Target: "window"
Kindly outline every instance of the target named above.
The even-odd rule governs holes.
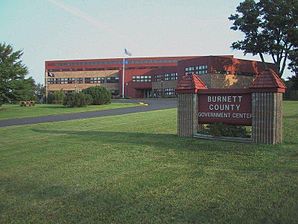
[[[97,83],[104,83],[105,82],[105,78],[103,77],[91,77],[90,79],[90,83],[94,83],[92,84]]]
[[[91,78],[85,78],[85,83],[91,83]]]
[[[132,78],[133,82],[151,82],[151,76],[141,76],[137,75],[139,76],[133,76]]]
[[[163,79],[166,81],[174,80],[177,80],[178,76],[177,73],[167,73],[165,74],[164,75],[165,78]]]
[[[73,78],[68,78],[67,80],[69,85],[70,84],[75,83],[75,79]]]
[[[164,95],[167,96],[174,96],[175,94],[175,88],[165,88],[164,91]]]
[[[54,84],[54,78],[48,78],[47,80],[48,84]]]
[[[119,77],[107,77],[106,79],[107,83],[119,83]]]
[[[199,66],[194,66],[186,67],[185,70],[185,75],[195,74],[200,75],[209,73],[208,72],[208,66],[206,65],[197,65]]]

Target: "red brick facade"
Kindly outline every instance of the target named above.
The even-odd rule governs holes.
[[[137,98],[150,97],[172,97],[176,96],[175,90],[179,77],[190,74],[198,74],[207,87],[228,88],[248,87],[252,85],[253,80],[260,72],[264,70],[261,62],[237,59],[229,55],[227,56],[197,56],[175,57],[157,57],[135,58],[127,58],[125,63],[124,94],[127,97]],[[122,91],[123,67],[123,58],[113,58],[109,59],[68,60],[45,61],[45,79],[47,92],[60,90],[69,91],[79,91],[90,86],[98,85],[107,87],[115,95],[121,95]],[[274,69],[272,63],[267,66]]]

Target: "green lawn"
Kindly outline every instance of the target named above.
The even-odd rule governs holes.
[[[103,105],[89,105],[86,107],[69,108],[62,105],[46,104],[38,104],[33,107],[22,107],[18,105],[6,104],[1,106],[0,109],[0,120],[16,118],[33,117],[61,114],[70,113],[82,112],[93,111],[106,110],[119,108],[134,107],[139,105],[140,104],[130,103],[111,103],[113,104]]]
[[[296,223],[298,218],[298,102],[285,102],[284,144],[272,146],[210,141],[176,137],[176,110],[174,109],[118,116],[4,128],[0,128],[0,223],[238,223]]]

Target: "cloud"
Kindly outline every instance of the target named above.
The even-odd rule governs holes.
[[[50,3],[76,17],[83,20],[84,21],[90,25],[96,28],[96,29],[103,30],[107,33],[111,34],[112,35],[117,36],[127,43],[127,42],[131,42],[130,38],[128,36],[115,31],[112,27],[110,27],[106,24],[94,18],[76,7],[65,4],[62,0],[46,0]],[[134,42],[132,43],[135,45],[136,45]]]
[[[101,29],[107,29],[107,26],[106,28],[105,24],[90,16],[84,12],[77,8],[66,4],[63,2],[59,0],[47,0],[47,1],[74,16],[83,20],[96,28]]]

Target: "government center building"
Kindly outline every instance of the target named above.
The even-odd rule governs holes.
[[[251,84],[254,78],[264,70],[264,66],[261,62],[250,60],[237,59],[230,55],[224,55],[222,56],[199,56],[165,57],[130,57],[125,59],[121,58],[97,59],[71,60],[53,60],[45,62],[45,73],[46,95],[55,91],[62,91],[66,92],[79,91],[92,86],[102,86],[110,90],[114,97],[122,97],[123,91],[125,97],[132,98],[171,97],[176,97],[175,91],[178,79],[184,75],[197,74],[208,88],[248,88]],[[275,71],[274,64],[267,63],[267,66]],[[123,85],[124,80],[124,91],[122,90]]]

